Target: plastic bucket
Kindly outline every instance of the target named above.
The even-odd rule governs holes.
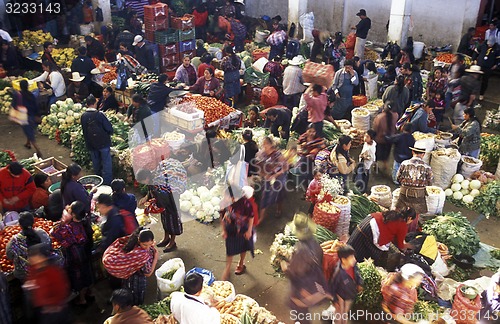
[[[413,45],[413,54],[416,60],[421,58],[423,54],[423,50],[425,45],[423,42],[414,42]]]

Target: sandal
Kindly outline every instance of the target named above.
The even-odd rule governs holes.
[[[24,145],[25,148],[30,149],[31,149],[31,144],[28,143]]]
[[[168,245],[170,241],[170,239],[166,239],[168,240],[165,240],[157,244],[157,247],[164,247]]]
[[[237,275],[241,275],[245,273],[246,269],[246,266],[244,265],[242,266],[237,266],[237,267],[234,273]]]

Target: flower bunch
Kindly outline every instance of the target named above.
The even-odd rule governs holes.
[[[339,180],[330,176],[326,174],[323,174],[320,180],[321,186],[322,188],[320,192],[317,197],[318,202],[326,201],[330,201],[336,197],[343,192],[343,187]]]

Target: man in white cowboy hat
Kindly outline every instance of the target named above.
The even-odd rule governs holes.
[[[72,61],[71,70],[73,72],[79,72],[84,78],[84,83],[89,87],[91,83],[91,71],[96,67],[92,59],[87,56],[87,51],[86,47],[82,46],[78,50],[78,56]]]
[[[83,76],[79,74],[81,73],[77,72],[72,72],[72,77],[68,80],[72,81],[70,85],[68,86],[67,91],[67,97],[73,99],[74,103],[79,103],[89,96],[89,87],[83,82],[82,81],[86,78]]]
[[[396,209],[400,210],[406,207],[411,207],[415,210],[417,214],[424,214],[428,212],[426,201],[426,186],[430,186],[432,184],[433,174],[430,166],[423,161],[423,158],[426,152],[426,148],[424,144],[417,142],[411,149],[413,154],[413,158],[402,162],[396,176],[397,180],[401,186],[400,191],[400,195],[396,204]]]
[[[316,240],[314,236],[317,226],[307,214],[299,213],[294,216],[293,221],[289,225],[299,241],[295,246],[295,250],[289,263],[282,261],[281,265],[282,269],[290,281],[291,286],[289,306],[291,310],[290,315],[292,321],[303,323],[311,323],[307,318],[320,316],[322,311],[327,308],[332,297],[328,292],[328,287],[322,267],[323,257],[323,251],[320,245]]]
[[[298,213],[293,217],[293,221],[289,224],[293,232],[300,241],[295,245],[295,249],[289,264],[285,261],[281,261],[281,267],[290,281],[290,319],[295,322],[304,323],[310,323],[305,319],[311,315],[320,316],[321,312],[329,306],[332,298],[330,294],[323,270],[323,250],[314,237],[314,233],[316,233],[316,225],[309,216],[303,213]]]
[[[463,113],[467,107],[472,107],[475,100],[479,98],[480,100],[480,93],[481,83],[480,78],[483,73],[480,66],[476,65],[472,65],[470,68],[465,70],[466,74],[460,78],[459,82],[460,86],[460,94],[458,98],[457,102],[453,110],[453,124],[459,125],[464,121]]]
[[[289,65],[285,68],[283,78],[283,82],[284,104],[287,108],[292,109],[298,106],[302,94],[306,88],[303,84],[302,74],[303,72],[301,67],[299,66],[306,62],[302,56],[303,55],[296,55],[293,59],[289,61]]]

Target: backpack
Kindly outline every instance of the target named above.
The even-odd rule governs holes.
[[[286,57],[287,59],[291,59],[299,54],[300,50],[300,42],[297,40],[293,39],[289,41],[286,47]]]
[[[125,209],[121,209],[120,208],[119,213],[123,220],[124,226],[124,231],[126,235],[129,235],[133,233],[139,226],[138,222],[134,214],[129,211]]]
[[[102,112],[95,112],[88,120],[85,126],[86,136],[91,147],[95,149],[100,149],[106,147],[108,142],[109,134],[103,129],[102,125],[96,117]]]
[[[245,25],[235,20],[231,20],[231,29],[236,39],[237,38],[245,38],[247,34],[247,29]]]

